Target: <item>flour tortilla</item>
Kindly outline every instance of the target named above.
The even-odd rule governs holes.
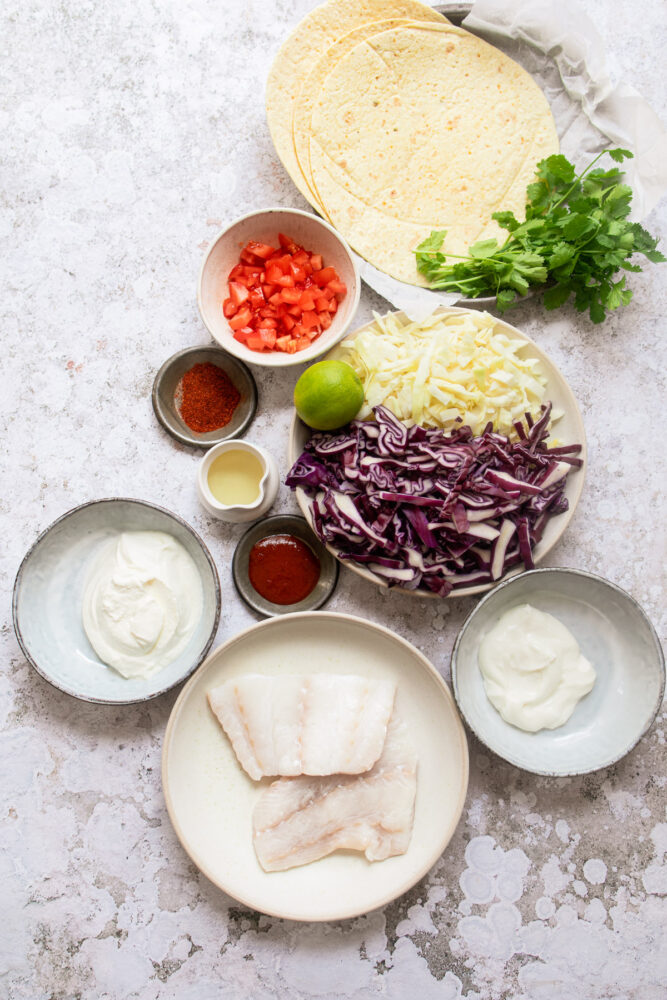
[[[340,60],[360,43],[381,32],[395,28],[414,24],[414,19],[402,18],[391,18],[364,24],[342,36],[313,64],[310,71],[303,81],[299,92],[294,102],[292,120],[293,146],[299,170],[310,194],[309,200],[318,210],[327,215],[326,205],[322,203],[314,186],[310,158],[311,119],[318,102],[323,84],[329,72]]]
[[[509,209],[523,217],[526,187],[534,178],[536,162],[558,150],[558,138],[547,100],[529,75],[503,53],[462,29],[443,23],[412,22],[370,34],[351,48],[339,42],[339,59],[321,59],[311,72],[308,89],[318,100],[308,99],[310,126],[298,106],[296,111],[298,159],[309,186],[330,219],[357,252],[386,273],[411,284],[424,284],[415,266],[413,249],[434,229],[447,229],[446,251],[463,255],[476,239],[502,233],[490,217],[494,211]]]
[[[385,19],[402,18],[442,23],[446,20],[438,13],[418,0],[328,0],[305,17],[279,50],[271,69],[267,83],[267,97],[266,106],[269,129],[276,150],[287,171],[298,188],[307,200],[321,211],[312,192],[300,169],[293,145],[293,118],[294,106],[305,78],[312,67],[339,38],[367,23]]]

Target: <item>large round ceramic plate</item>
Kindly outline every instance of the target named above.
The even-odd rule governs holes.
[[[583,489],[586,461],[586,449],[584,425],[575,397],[561,372],[535,342],[519,330],[502,320],[495,319],[496,327],[512,337],[526,341],[522,357],[538,359],[547,381],[546,398],[552,401],[555,411],[562,411],[562,416],[554,425],[552,433],[561,444],[581,444],[582,450],[579,456],[583,462],[581,468],[572,470],[567,478],[565,492],[569,506],[567,512],[548,519],[541,540],[533,549],[533,557],[536,564],[543,560],[559,540],[572,519]],[[312,432],[295,414],[291,423],[288,453],[290,466],[297,460]],[[498,581],[455,589],[448,596],[452,598],[469,596],[487,591],[497,585]],[[309,524],[313,527],[310,499],[301,488],[295,490],[298,504]],[[350,560],[344,560],[343,564],[360,576],[380,586],[387,586],[374,575]],[[434,594],[425,590],[394,587],[414,596],[434,598]],[[452,313],[464,314],[470,310],[452,307],[440,309],[444,316]],[[350,334],[345,340],[351,340],[374,324],[369,323]],[[522,571],[524,566],[520,565],[509,570],[502,579],[506,579]],[[340,559],[338,550],[330,545],[326,545],[330,552]],[[406,318],[404,312],[393,313],[402,320]]]
[[[183,847],[202,872],[221,889],[249,907],[286,919],[317,921],[351,918],[386,904],[413,886],[439,858],[454,832],[463,807],[468,779],[468,754],[465,734],[449,689],[430,662],[412,645],[383,627],[355,617],[327,612],[310,612],[270,619],[245,630],[212,653],[184,688],[172,711],[165,736],[162,765],[163,787],[170,818]],[[254,783],[241,768],[224,733],[208,706],[206,692],[227,679],[254,672],[273,676],[305,671],[363,675],[372,678],[389,678],[397,683],[396,706],[409,727],[409,734],[419,758],[415,818],[411,842],[406,854],[372,863],[353,851],[340,851],[305,866],[268,874],[260,866],[253,850],[251,816],[259,793],[272,779]]]
[[[17,638],[27,659],[44,678],[59,689],[82,700],[108,704],[127,704],[156,697],[187,678],[205,657],[216,634],[220,612],[220,589],[218,575],[212,557],[201,539],[187,523],[171,512],[142,500],[122,498],[110,498],[90,502],[67,512],[40,535],[22,561],[16,578],[13,599],[13,619]],[[84,588],[90,565],[101,544],[121,531],[164,531],[182,544],[195,563],[202,583],[203,609],[200,621],[185,649],[170,663],[150,677],[126,678],[100,660],[89,642],[82,623],[82,607]]]

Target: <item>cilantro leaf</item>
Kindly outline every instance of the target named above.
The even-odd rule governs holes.
[[[426,253],[439,251],[441,248],[447,233],[447,230],[435,230],[437,231],[432,231],[430,235],[420,243],[416,249],[417,253]]]
[[[626,158],[630,159],[633,158],[633,153],[628,150],[620,148],[607,150],[608,153],[613,160],[617,162],[621,162]]]
[[[486,239],[488,240],[479,241],[472,245],[469,249],[470,256],[476,259],[488,258],[492,256],[499,247],[497,239]]]

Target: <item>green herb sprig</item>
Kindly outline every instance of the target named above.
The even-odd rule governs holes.
[[[447,231],[435,231],[415,249],[418,270],[428,279],[432,288],[461,293],[466,299],[494,295],[502,313],[534,286],[546,286],[543,301],[549,311],[563,305],[573,295],[576,310],[588,312],[593,323],[604,320],[607,311],[629,303],[633,292],[626,287],[626,275],[616,278],[619,271],[638,272],[642,267],[629,261],[637,252],[656,264],[667,260],[656,248],[658,243],[641,225],[628,221],[632,192],[617,166],[606,171],[592,168],[606,151],[617,164],[633,155],[625,149],[610,149],[599,154],[579,175],[564,155],[553,155],[537,164],[537,179],[527,187],[526,220],[520,223],[511,211],[494,212],[492,218],[510,234],[501,246],[495,238],[478,241],[469,248],[469,255],[460,257],[440,251]]]

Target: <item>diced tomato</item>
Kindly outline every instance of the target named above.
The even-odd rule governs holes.
[[[307,276],[306,272],[304,268],[291,263],[290,268],[290,272],[293,278],[295,283],[300,283],[305,282]]]
[[[228,321],[230,326],[233,330],[237,330],[250,324],[252,317],[252,312],[250,308],[246,306],[244,306]]]
[[[248,299],[250,294],[247,287],[235,281],[229,281],[229,287],[230,297],[233,303],[238,307]]]
[[[261,262],[261,258],[257,257],[246,248],[241,251],[240,258],[241,264],[248,264],[256,266],[258,262]]]
[[[253,333],[247,338],[246,342],[246,346],[250,349],[256,351],[262,351],[264,348],[264,342],[258,333]]]
[[[337,280],[338,277],[334,267],[326,267],[314,272],[313,279],[318,286],[323,287],[329,283],[330,281]]]
[[[283,278],[283,271],[276,264],[272,262],[266,269],[266,279],[268,283],[277,284],[278,279]]]
[[[277,339],[276,330],[266,329],[261,328],[258,332],[264,347],[270,350],[274,349]]]
[[[289,237],[279,232],[278,237],[279,244],[283,249],[287,250],[290,256],[303,250]]]
[[[298,303],[301,309],[305,311],[315,309],[315,298],[310,290],[306,290],[301,293]]]
[[[319,324],[318,314],[314,311],[304,311],[301,322],[305,329],[316,328]]]
[[[263,243],[253,241],[249,241],[245,249],[256,257],[263,259],[269,258],[274,253],[275,248]]]
[[[249,241],[240,253],[239,261],[228,274],[229,295],[222,303],[223,314],[227,319],[235,339],[254,351],[275,350],[291,353],[303,350],[325,330],[330,327],[339,301],[347,292],[334,267],[324,267],[321,255],[312,253],[297,244],[289,236],[280,233],[275,247],[259,241]]]
[[[283,302],[289,305],[297,305],[304,293],[296,287],[288,288],[282,288],[280,295]]]

